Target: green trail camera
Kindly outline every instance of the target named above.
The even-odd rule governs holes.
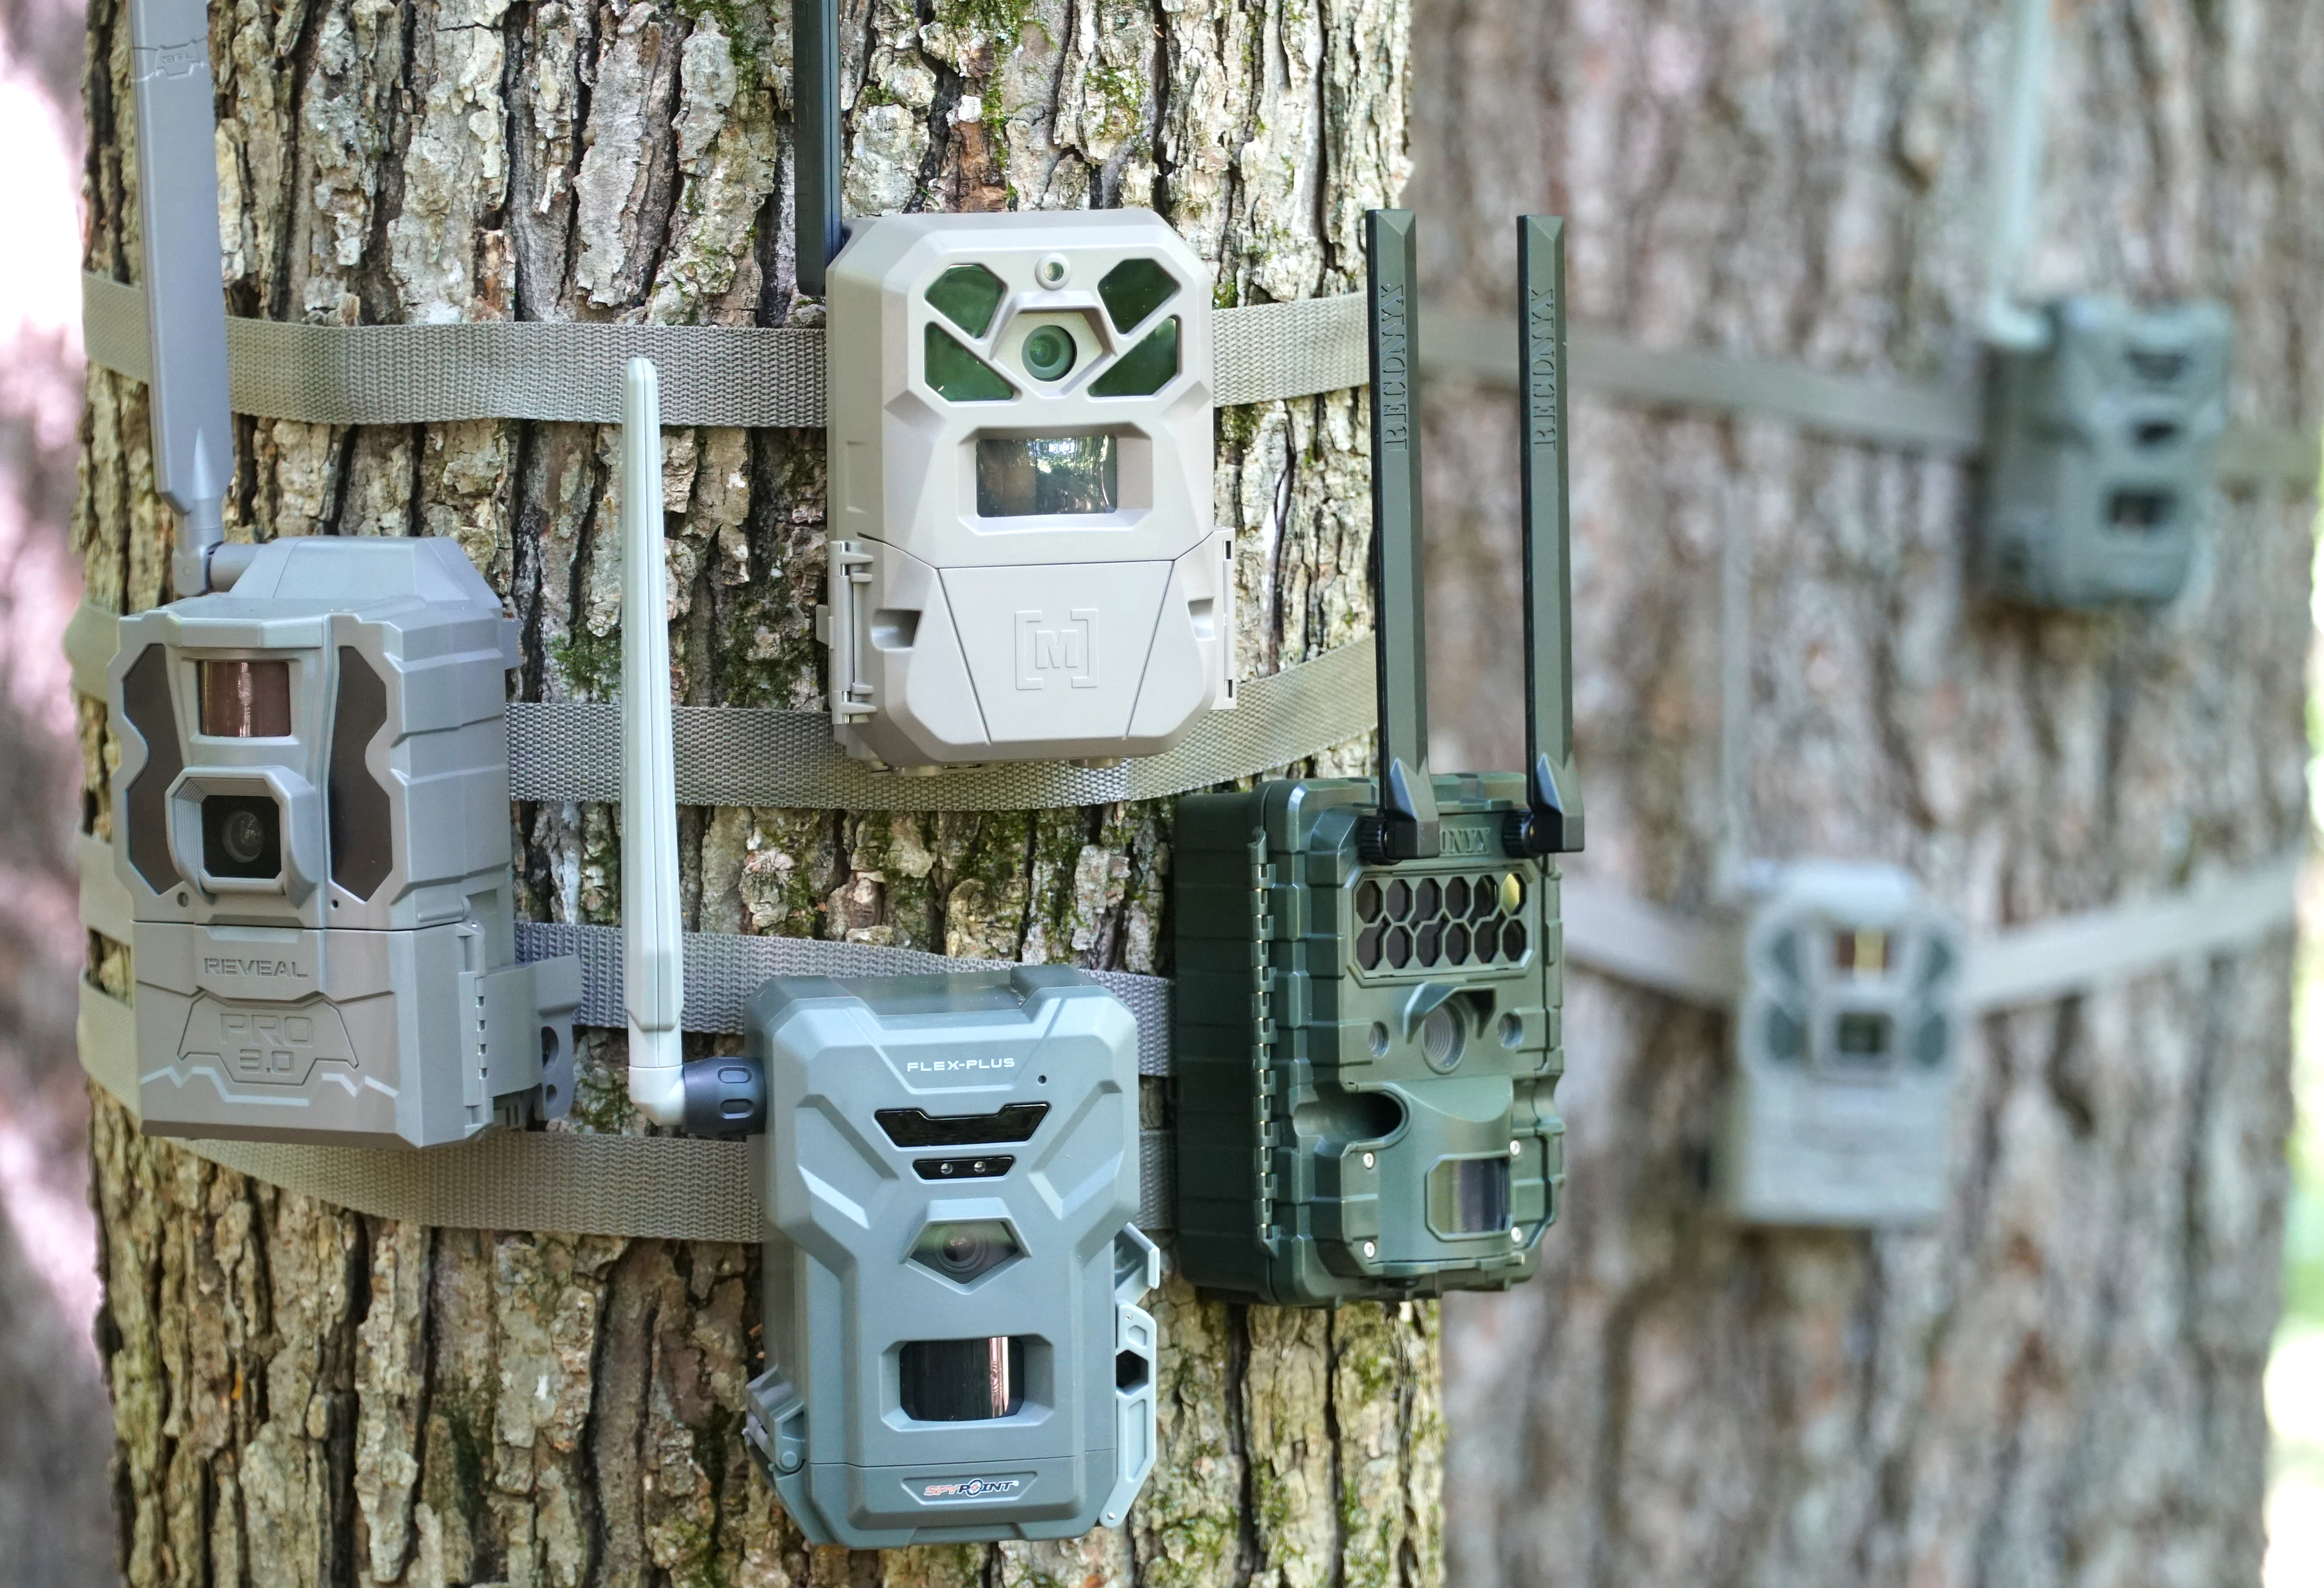
[[[1996,372],[1982,559],[1985,582],[1998,593],[2038,606],[2077,608],[2168,601],[2182,589],[2193,564],[2200,509],[2213,481],[2217,446],[2226,423],[2225,383],[2231,342],[2230,317],[2218,303],[2197,302],[2144,310],[2111,299],[2077,297],[2048,306],[2049,343],[2036,351],[2002,353]]]
[[[1417,425],[1413,408],[1415,233],[1408,212],[1376,211],[1367,220],[1380,777],[1265,782],[1247,792],[1192,796],[1179,803],[1176,842],[1177,1254],[1186,1278],[1209,1291],[1269,1303],[1314,1306],[1507,1287],[1533,1274],[1563,1180],[1563,1128],[1552,1098],[1562,1068],[1562,951],[1556,854],[1582,847],[1581,805],[1572,766],[1562,222],[1532,216],[1519,222],[1527,771],[1432,776],[1427,768]]]

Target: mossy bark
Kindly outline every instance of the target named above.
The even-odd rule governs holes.
[[[2259,1383],[2276,1311],[2290,1095],[2289,935],[1981,1021],[1971,1034],[1945,1214],[1932,1230],[1874,1235],[1733,1227],[1708,1207],[1700,1178],[1727,1078],[1723,1020],[1583,971],[1568,979],[1570,1199],[1539,1279],[1515,1293],[1446,1304],[1450,1575],[1469,1584],[2190,1584],[2257,1581],[2266,1437]],[[1754,853],[1900,862],[1981,930],[2157,895],[2297,849],[2307,823],[2303,709],[2312,504],[2297,486],[2233,490],[2215,504],[2196,586],[2160,613],[2038,614],[1983,601],[1966,577],[1978,482],[1963,462],[1834,442],[1782,424],[1608,407],[1582,395],[1573,412],[1579,738],[1591,846],[1573,872],[1692,911],[1708,904],[1720,838],[1721,551],[1739,536],[1750,563],[1746,805]],[[1573,322],[1662,346],[1709,346],[1871,378],[1942,379],[1973,358],[2007,5],[1663,0],[1611,7],[1531,0],[1417,0],[1415,186],[1439,298],[1478,309],[1507,301],[1508,214],[1537,207],[1573,216]],[[2305,85],[2324,42],[2324,14],[2293,0],[2190,5],[2085,0],[2060,6],[2034,290],[2219,298],[2236,318],[2233,413],[2286,427],[2324,416],[2324,316],[2313,195],[2324,187],[2324,102]],[[1464,759],[1513,764],[1515,433],[1508,396],[1443,389],[1430,399],[1432,589],[1440,659],[1471,685],[1437,702]]]
[[[1165,1338],[1161,1462],[1128,1528],[1068,1544],[861,1555],[807,1549],[742,1455],[741,1390],[758,1367],[752,1250],[416,1228],[360,1217],[214,1170],[98,1099],[95,1133],[122,1559],[133,1584],[752,1583],[1433,1583],[1439,1581],[1437,1321],[1434,1307],[1296,1314],[1203,1303],[1174,1279],[1157,1299]],[[289,320],[374,324],[515,317],[757,324],[811,322],[791,285],[788,5],[495,0],[238,0],[212,6],[229,293],[236,312]],[[1154,205],[1215,265],[1222,303],[1344,291],[1360,276],[1360,216],[1402,184],[1407,22],[1403,0],[850,0],[843,8],[852,209]],[[701,929],[837,937],[984,956],[1166,972],[1167,805],[940,817],[752,809],[683,812],[686,913]],[[468,551],[523,625],[526,699],[605,699],[618,675],[619,556],[610,498],[613,436],[590,427],[493,422],[367,430],[244,420],[229,535],[447,535]],[[666,444],[674,684],[687,702],[813,706],[821,691],[810,617],[825,568],[819,432],[673,431]],[[1262,674],[1355,637],[1369,625],[1361,413],[1348,393],[1222,415],[1216,509],[1237,533],[1242,668]],[[93,600],[125,612],[164,600],[170,524],[152,491],[143,388],[91,372],[77,531]],[[559,921],[613,921],[620,865],[612,809],[565,804],[515,812],[523,913]],[[90,6],[90,267],[131,280],[138,250],[123,8]],[[577,1128],[630,1130],[617,1033],[586,1041]],[[110,752],[101,710],[84,708],[82,750],[100,830]],[[121,988],[124,952],[106,945],[93,974]]]

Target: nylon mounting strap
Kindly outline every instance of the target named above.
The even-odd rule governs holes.
[[[188,1149],[223,1166],[364,1214],[445,1226],[687,1240],[754,1241],[761,1234],[756,1171],[748,1143],[556,1132],[497,1132],[460,1146],[414,1153],[360,1148],[186,1141]],[[2298,857],[2291,857],[2172,895],[2019,927],[1975,941],[1966,969],[1965,1002],[1973,1012],[2016,1006],[2246,946],[2290,923]],[[1562,886],[1564,951],[1572,963],[1710,1006],[1731,1007],[1740,987],[1739,943],[1733,924],[1693,920],[1594,885],[1570,879]],[[993,968],[991,961],[958,960],[908,950],[822,941],[691,933],[686,938],[688,1030],[737,1032],[757,981],[773,974],[857,976]],[[621,934],[605,926],[521,923],[520,951],[527,959],[576,952],[586,963],[581,1023],[618,1028],[622,1020]],[[80,987],[79,1054],[91,1077],[134,1114],[137,1074],[134,1010],[87,982]],[[131,940],[130,904],[105,840],[79,839],[82,922],[116,942]],[[1170,986],[1161,978],[1094,972],[1138,1015],[1142,1076],[1167,1074]],[[1141,1132],[1142,1225],[1170,1228],[1171,1190],[1167,1133]]]
[[[1575,389],[1609,402],[1648,408],[1669,408],[1772,418],[1849,441],[1969,459],[1983,450],[1985,428],[1983,393],[1973,381],[1932,383],[1831,374],[1793,363],[1692,349],[1657,349],[1579,329],[1570,336],[1570,366]],[[1472,380],[1513,389],[1518,384],[1517,341],[1514,329],[1499,318],[1443,310],[1429,317],[1420,358],[1423,375]],[[2286,484],[2306,494],[2316,487],[2319,463],[2317,432],[2235,424],[2222,436],[2218,455],[2218,478],[2227,484]]]
[[[1188,737],[1168,751],[1102,767],[1053,762],[1009,763],[909,776],[875,769],[838,749],[823,712],[727,707],[678,707],[673,711],[678,798],[682,805],[865,811],[1001,811],[1042,810],[1155,799],[1256,776],[1295,764],[1369,733],[1377,719],[1371,646],[1360,638],[1265,676],[1238,682],[1236,708],[1207,713]],[[522,801],[619,802],[622,710],[618,703],[512,703],[506,709],[512,798]],[[106,696],[106,672],[117,647],[118,618],[84,601],[67,628],[65,647],[77,692],[101,702]]]
[[[228,319],[228,363],[234,409],[259,417],[327,425],[406,425],[496,419],[619,424],[622,370],[632,356],[652,358],[661,372],[663,421],[673,427],[816,427],[825,423],[824,341],[820,328],[506,321],[355,326],[286,323],[235,317]],[[1222,406],[1281,400],[1361,386],[1369,369],[1360,293],[1213,310],[1213,399]],[[83,339],[88,361],[132,380],[146,381],[150,372],[145,305],[138,289],[91,272],[83,276]]]
[[[364,326],[315,326],[233,317],[227,324],[233,404],[238,412],[326,425],[413,424],[499,418],[613,424],[620,419],[619,371],[629,356],[649,356],[663,370],[665,422],[675,426],[818,427],[825,421],[823,338],[820,329],[505,322]],[[1967,459],[1982,449],[1983,397],[1974,382],[1927,383],[1834,375],[1787,362],[1691,349],[1655,349],[1577,328],[1570,338],[1574,389],[1609,402],[1768,417],[1844,439]],[[1279,400],[1362,385],[1367,365],[1360,293],[1214,310],[1214,399],[1221,406]],[[1516,331],[1497,317],[1423,308],[1428,330],[1420,356],[1423,374],[1517,384]],[[83,276],[83,339],[89,362],[136,381],[149,372],[144,301],[137,289],[92,272]],[[2222,482],[2315,487],[2319,454],[2314,432],[2233,425],[2221,441],[2218,467]]]

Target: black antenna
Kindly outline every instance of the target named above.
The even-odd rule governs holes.
[[[1373,543],[1372,564],[1380,765],[1380,809],[1359,828],[1359,850],[1368,864],[1434,857],[1439,853],[1438,813],[1426,763],[1426,687],[1424,599],[1420,552],[1420,449],[1413,403],[1417,342],[1416,222],[1409,210],[1369,210],[1364,231],[1368,286]]]
[[[1504,845],[1512,854],[1536,856],[1582,849],[1582,810],[1572,747],[1571,544],[1568,480],[1564,228],[1560,217],[1524,216],[1517,221],[1521,309],[1520,427],[1528,811],[1511,812],[1505,822]]]
[[[847,240],[841,206],[841,145],[837,0],[794,0],[793,21],[795,149],[794,152],[795,270],[798,291],[810,297],[825,294],[825,268]]]

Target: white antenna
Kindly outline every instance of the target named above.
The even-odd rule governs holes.
[[[178,536],[172,579],[180,597],[229,587],[248,561],[250,547],[223,548],[222,498],[230,488],[234,464],[216,160],[216,128],[205,0],[132,0],[130,17],[144,289],[151,353],[150,404],[155,487],[177,513]]]
[[[622,793],[621,816],[622,895],[631,1099],[645,1115],[658,1124],[678,1126],[684,1116],[681,1013],[684,991],[661,477],[661,445],[658,371],[651,360],[633,358],[625,366],[620,500],[622,579]]]
[[[1983,331],[1987,341],[1999,347],[2034,352],[2047,346],[2051,331],[2046,317],[2017,302],[2018,276],[2034,241],[2044,144],[2044,101],[2051,52],[2051,0],[2014,0],[2010,15],[2011,35],[2002,123],[1994,153]]]

